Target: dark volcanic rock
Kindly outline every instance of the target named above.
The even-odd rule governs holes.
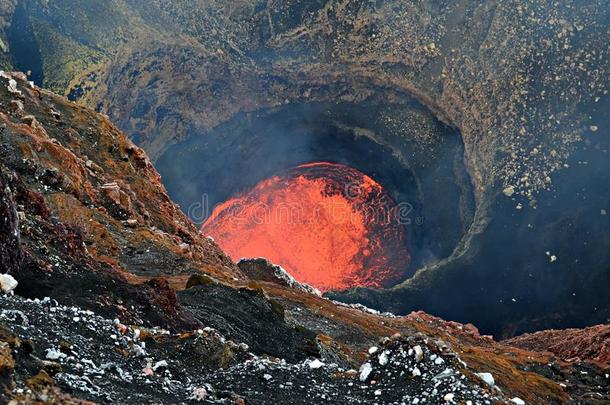
[[[501,401],[493,387],[474,384],[465,377],[459,359],[446,346],[441,348],[439,343],[428,342],[417,338],[405,339],[401,337],[385,338],[379,345],[371,347],[367,360],[358,370],[345,370],[336,365],[313,361],[297,365],[287,365],[275,362],[247,362],[228,371],[220,373],[212,379],[247,398],[254,404],[277,403],[295,404],[318,403],[342,403],[359,404],[382,403],[386,404],[417,403],[458,403],[470,401],[474,404],[489,404]]]
[[[57,305],[54,300],[27,300],[0,296],[0,335],[10,343],[15,362],[9,373],[17,382],[13,389],[16,394],[14,398],[29,403],[36,399],[46,403],[67,403],[54,399],[45,400],[44,387],[33,386],[26,377],[46,372],[49,388],[59,387],[63,390],[98,403],[143,404],[160,401],[164,403],[187,403],[198,383],[204,384],[202,380],[205,373],[222,366],[227,367],[232,364],[250,357],[242,348],[211,330],[201,331],[189,334],[173,335],[161,329],[147,329],[140,326],[127,327],[116,320],[104,318],[82,308]]]
[[[199,237],[197,230],[169,199],[146,155],[101,117],[89,111],[78,108],[63,99],[30,86],[21,74],[8,75],[4,72],[0,89],[0,155],[3,161],[0,170],[2,222],[0,226],[2,237],[0,248],[1,272],[10,271],[19,283],[16,293],[32,298],[51,296],[63,303],[93,309],[110,317],[119,315],[123,318],[141,322],[146,319],[149,326],[162,325],[175,330],[189,329],[199,324],[181,310],[173,291],[165,281],[145,282],[162,274],[198,273],[206,271],[221,279],[239,277],[239,271],[217,247],[206,239]],[[114,182],[116,193],[109,193],[123,206],[137,226],[116,218],[104,186]],[[16,109],[10,107],[16,98],[21,106]],[[15,83],[11,93],[9,79]]]
[[[240,269],[249,279],[257,281],[269,282],[288,287],[290,287],[314,294],[320,294],[320,292],[311,286],[300,283],[293,278],[286,270],[279,266],[272,263],[264,258],[258,258],[256,259],[242,259],[237,264]]]
[[[0,166],[0,262],[0,273],[14,273],[18,270],[21,260],[20,234],[17,209],[16,208],[12,192],[6,177],[4,169]]]
[[[280,285],[289,286],[289,279],[281,276],[284,274],[289,277],[287,273],[279,273],[281,268],[279,266],[275,266],[270,262],[262,257],[257,259],[242,259],[237,263],[241,271],[251,279],[255,280],[275,283]]]
[[[479,384],[479,380],[467,378],[467,371],[457,355],[442,342],[430,342],[420,337],[384,339],[369,351],[370,355],[359,371],[343,369],[334,364],[312,359],[292,364],[282,360],[262,358],[247,352],[244,346],[225,339],[220,333],[208,328],[183,335],[174,335],[160,329],[149,329],[123,325],[117,320],[107,319],[76,307],[59,306],[51,300],[33,301],[0,296],[0,334],[10,342],[15,359],[8,374],[17,380],[16,390],[22,390],[15,400],[43,400],[46,390],[57,388],[96,402],[124,404],[169,403],[196,403],[205,399],[207,403],[231,404],[242,398],[249,404],[283,403],[288,404],[332,403],[367,404],[373,402],[393,403],[410,402],[416,398],[443,403],[448,398],[471,400],[473,404],[498,403],[502,396],[491,387]],[[23,377],[33,373],[44,377],[45,385],[40,387],[27,380],[24,384]]]
[[[142,281],[155,276],[205,272],[216,273],[216,277],[239,276],[239,271],[212,241],[199,237],[198,231],[167,195],[159,177],[144,152],[132,143],[103,117],[85,109],[75,107],[66,100],[31,86],[22,74],[9,75],[3,72],[0,89],[0,104],[1,112],[0,155],[12,179],[16,203],[22,206],[21,235],[23,248],[28,251],[28,256],[48,262],[53,266],[64,255],[76,257],[82,262],[142,276]],[[38,237],[44,239],[52,227],[64,237],[48,241],[58,249],[57,257],[49,255],[41,244],[34,244]],[[10,80],[14,81],[17,94],[10,91]],[[11,107],[17,100],[20,104],[19,109]],[[48,229],[39,232],[43,221]]]
[[[314,333],[301,327],[295,327],[287,324],[284,318],[284,308],[277,302],[268,298],[260,288],[250,289],[243,288],[237,290],[218,284],[212,283],[194,286],[178,293],[179,300],[182,306],[192,313],[195,318],[205,325],[213,327],[229,338],[247,344],[252,352],[259,355],[265,354],[285,359],[292,362],[299,361],[311,356],[319,356]]]

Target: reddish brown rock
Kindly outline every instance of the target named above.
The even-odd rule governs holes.
[[[162,275],[194,274],[205,271],[228,281],[241,277],[240,271],[218,247],[207,239],[200,237],[197,229],[175,204],[171,202],[157,172],[150,163],[145,153],[131,142],[104,117],[87,109],[79,107],[56,95],[31,86],[20,73],[3,73],[2,84],[12,80],[22,95],[20,101],[24,109],[11,109],[13,97],[5,85],[0,86],[0,124],[3,128],[0,135],[0,156],[8,174],[15,179],[10,186],[14,189],[27,221],[23,226],[25,249],[34,261],[48,261],[48,252],[33,253],[39,251],[41,241],[31,235],[40,224],[34,222],[38,219],[55,218],[56,226],[72,229],[79,235],[79,259],[89,261],[93,267],[110,266],[113,271],[134,274],[144,280]],[[58,267],[59,263],[46,263],[45,268]],[[184,250],[184,243],[190,245],[190,249]]]
[[[406,316],[406,319],[431,326],[436,329],[441,330],[453,336],[458,336],[470,339],[474,339],[479,344],[484,345],[489,345],[494,342],[492,336],[480,335],[478,328],[471,323],[463,324],[453,321],[448,321],[438,317],[429,314],[423,311],[415,311]]]
[[[582,329],[549,330],[526,334],[503,341],[503,343],[528,350],[539,352],[548,352],[552,353],[561,359],[568,362],[589,361],[597,363],[610,368],[610,325],[598,325]]]

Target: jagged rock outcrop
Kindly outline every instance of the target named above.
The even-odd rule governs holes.
[[[598,363],[607,366],[610,364],[610,325],[599,325],[582,329],[548,330],[518,336],[504,341],[506,344],[528,350],[540,352],[551,352],[562,360],[570,362],[587,361]]]
[[[2,121],[2,163],[12,169],[18,203],[23,206],[21,224],[23,229],[29,229],[29,221],[39,217],[46,219],[61,217],[64,225],[81,228],[84,246],[73,246],[98,262],[145,277],[159,276],[160,261],[164,262],[163,268],[173,268],[176,273],[189,268],[194,273],[205,269],[213,274],[214,270],[220,275],[240,273],[212,242],[198,237],[196,228],[169,199],[157,173],[142,150],[134,145],[105,119],[86,110],[76,108],[63,99],[29,85],[24,77],[17,74],[8,79],[3,79]],[[15,81],[19,94],[11,93],[7,88],[9,80]]]
[[[0,241],[0,273],[14,273],[19,267],[21,260],[20,231],[19,227],[18,214],[12,192],[8,183],[8,179],[5,179],[4,173],[0,170]]]
[[[264,258],[258,258],[254,259],[242,259],[237,264],[241,271],[251,280],[269,282],[301,290],[310,293],[320,295],[321,293],[316,289],[308,285],[300,283],[293,278],[287,271],[280,266],[274,264]]]

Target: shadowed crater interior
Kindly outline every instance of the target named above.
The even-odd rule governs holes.
[[[470,183],[463,165],[463,151],[459,133],[441,123],[425,108],[406,96],[401,102],[391,103],[373,98],[360,103],[322,103],[292,104],[278,108],[237,115],[229,121],[200,136],[194,136],[167,149],[156,164],[172,197],[196,223],[203,224],[216,206],[253,188],[261,181],[280,175],[297,166],[313,162],[330,162],[356,169],[380,184],[394,203],[401,207],[401,231],[406,234],[402,247],[410,253],[397,269],[403,278],[424,264],[450,255],[472,219],[474,205]],[[304,262],[315,257],[301,257]],[[393,278],[394,283],[401,282],[401,278]],[[332,287],[319,285],[324,290]]]

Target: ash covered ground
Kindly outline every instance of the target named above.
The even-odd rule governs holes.
[[[368,349],[369,356],[359,369],[347,369],[314,357],[296,364],[271,356],[258,356],[248,351],[248,345],[227,340],[215,330],[208,327],[177,335],[163,329],[126,326],[117,319],[105,319],[88,310],[60,305],[50,298],[32,300],[3,295],[0,299],[0,321],[4,353],[14,351],[15,361],[11,392],[6,394],[15,401],[25,400],[56,401],[62,397],[54,387],[77,398],[103,403],[256,403],[457,403],[490,404],[499,402],[504,397],[499,388],[495,388],[492,375],[481,375],[485,385],[466,377],[467,366],[445,343],[420,336],[403,337],[399,335],[382,339],[379,344]]]

